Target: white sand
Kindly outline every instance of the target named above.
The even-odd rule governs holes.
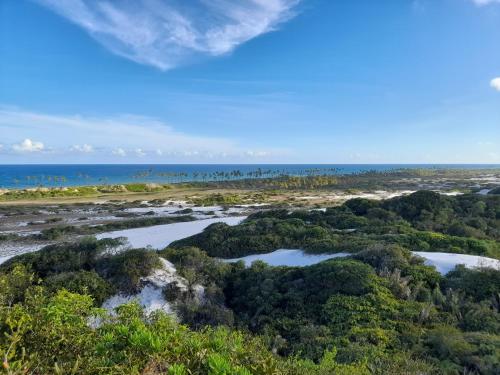
[[[238,207],[246,208],[257,207],[261,207],[268,206],[271,204],[267,203],[254,203],[250,204],[242,204],[235,206]]]
[[[462,264],[469,268],[486,267],[500,270],[500,261],[498,260],[486,257],[471,255],[449,253],[429,252],[413,252],[413,254],[420,256],[426,259],[425,264],[434,266],[439,273],[445,274],[454,269],[456,265]]]
[[[0,257],[0,264],[1,264],[7,260],[13,257],[15,255],[10,255],[12,256],[6,256]]]
[[[129,244],[133,247],[138,248],[150,246],[156,249],[163,249],[172,242],[202,232],[208,225],[218,222],[224,222],[230,225],[236,225],[246,218],[245,216],[237,216],[233,217],[215,218],[180,223],[168,224],[149,227],[139,228],[103,233],[96,235],[97,239],[124,237],[128,239]],[[47,244],[19,245],[14,243],[10,244],[0,244],[0,264],[12,257],[20,254],[37,251]]]
[[[140,282],[144,285],[139,293],[132,295],[116,294],[105,301],[101,306],[113,314],[115,309],[121,305],[134,301],[137,301],[143,308],[146,314],[148,315],[155,311],[160,310],[175,316],[173,305],[166,300],[163,294],[163,288],[168,285],[174,283],[183,291],[187,291],[187,280],[178,275],[174,265],[170,262],[163,258],[160,258],[162,265],[159,269],[154,270],[151,275],[141,278]],[[196,300],[201,301],[204,295],[204,288],[200,285],[194,285]]]
[[[272,266],[307,266],[318,263],[325,260],[333,258],[350,256],[351,254],[347,253],[325,254],[306,254],[302,250],[280,249],[270,253],[250,255],[245,257],[233,259],[225,259],[224,262],[235,262],[240,260],[244,261],[246,266],[257,260],[261,260]],[[448,253],[422,252],[414,252],[412,253],[425,259],[425,263],[435,267],[438,272],[444,275],[454,269],[456,265],[462,264],[469,268],[486,267],[500,270],[500,261],[495,259],[480,256]]]
[[[333,194],[324,197],[330,200],[336,200],[345,201],[357,198],[360,198],[376,200],[383,200],[392,198],[400,196],[408,195],[413,193],[416,191],[410,190],[390,191],[392,192],[382,190],[378,190],[373,192],[363,192],[352,194],[345,193]]]
[[[443,192],[437,191],[439,193],[446,196],[456,196],[463,195],[463,193],[458,191]]]
[[[482,189],[478,192],[477,193],[477,194],[482,195],[486,195],[493,189]]]
[[[143,308],[146,314],[149,314],[157,310],[162,310],[169,314],[173,314],[172,308],[163,296],[162,289],[151,285],[146,285],[139,294],[126,296],[118,294],[111,297],[103,303],[102,307],[112,313],[114,312],[114,309],[126,303],[137,301]]]
[[[166,247],[174,241],[182,239],[202,232],[205,228],[214,223],[223,222],[229,225],[236,225],[246,218],[245,216],[237,216],[233,217],[216,218],[186,222],[153,226],[149,227],[129,229],[125,230],[103,233],[96,236],[97,239],[125,237],[133,248],[140,248],[150,246],[155,249],[162,249]]]
[[[19,255],[26,253],[34,252],[39,250],[49,244],[34,244],[30,245],[26,244],[19,244],[15,243],[4,243],[0,245],[0,264],[13,257]]]
[[[259,260],[263,261],[272,266],[307,266],[315,264],[328,259],[339,257],[345,257],[351,255],[348,253],[326,254],[307,254],[301,250],[293,249],[280,249],[270,253],[250,255],[245,257],[232,259],[221,259],[225,262],[236,262],[242,260],[244,261],[246,266],[250,266],[254,261]]]
[[[124,210],[124,212],[135,213],[144,214],[142,213],[153,212],[159,216],[166,216],[173,215],[178,216],[177,212],[186,209],[191,209],[195,212],[209,212],[207,211],[222,212],[222,206],[202,206],[186,205],[188,204],[180,206],[182,207],[169,205],[157,207],[153,206],[128,208]]]

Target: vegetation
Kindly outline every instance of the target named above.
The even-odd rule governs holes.
[[[121,245],[120,239],[109,239],[97,240],[90,237],[75,243],[60,243],[48,246],[37,252],[23,254],[10,259],[0,265],[0,270],[10,271],[20,264],[38,281],[42,281],[48,290],[56,291],[61,287],[74,292],[86,292],[98,301],[102,301],[116,291],[129,292],[133,291],[139,287],[138,282],[140,277],[147,276],[155,268],[159,267],[159,260],[157,255],[154,251],[145,249],[134,249],[114,255],[116,248]]]
[[[442,251],[485,255],[499,258],[499,235],[500,201],[496,195],[447,197],[430,192],[419,192],[411,195],[380,202],[356,199],[325,211],[266,210],[255,214],[236,227],[214,224],[198,235],[177,242],[159,252],[146,249],[119,250],[120,240],[87,238],[77,243],[62,243],[48,246],[40,251],[11,258],[0,266],[0,352],[5,373],[106,374],[393,374],[472,374],[491,375],[500,373],[500,270],[456,268],[444,276],[412,255],[411,250]],[[181,322],[159,312],[146,316],[137,304],[122,305],[113,316],[98,307],[114,293],[136,293],[142,288],[141,279],[160,266],[160,256],[169,259],[186,282],[187,290],[181,290],[171,283],[162,290]],[[272,267],[260,261],[247,268],[242,262],[224,263],[213,257],[233,257],[274,250],[280,247],[306,248],[310,252],[351,251],[352,257],[328,260],[308,267]],[[204,288],[203,299],[195,298],[195,288],[201,284]]]
[[[248,189],[311,190],[323,189],[328,190],[339,190],[362,189],[372,191],[379,189],[409,189],[418,190],[424,183],[428,189],[435,188],[443,188],[441,183],[445,180],[449,185],[464,191],[473,191],[470,182],[475,178],[485,175],[498,175],[500,170],[496,168],[482,170],[476,169],[434,169],[403,168],[384,171],[375,170],[356,173],[344,173],[340,170],[335,169],[327,171],[310,169],[293,174],[289,174],[284,171],[269,174],[257,173],[239,178],[214,179],[203,184],[204,187],[234,188]]]
[[[56,198],[97,197],[107,194],[129,195],[139,193],[168,193],[172,188],[187,189],[236,189],[265,191],[332,190],[344,191],[361,190],[417,190],[423,186],[427,189],[443,189],[443,180],[448,190],[452,188],[467,192],[479,190],[470,182],[485,175],[500,175],[500,170],[496,168],[482,169],[396,169],[385,171],[368,171],[357,173],[347,173],[335,168],[309,168],[291,173],[281,169],[257,170],[245,172],[240,170],[226,171],[215,171],[210,173],[196,172],[189,174],[182,172],[157,172],[150,170],[137,172],[133,177],[137,182],[117,185],[105,184],[106,179],[102,179],[102,185],[70,187],[45,187],[50,186],[66,185],[67,179],[63,176],[54,176],[46,181],[35,176],[27,176],[24,185],[33,186],[32,188],[0,191],[0,201],[34,200]],[[486,185],[493,189],[489,194],[495,194],[499,188],[491,183]],[[90,176],[84,176],[83,184],[88,183]]]
[[[13,190],[9,190],[0,195],[0,201],[33,200],[39,199],[56,198],[88,197],[97,196],[108,193],[128,193],[151,192],[165,191],[171,188],[171,186],[167,184],[161,185],[157,184],[137,183],[132,184],[116,185],[82,186],[74,187],[59,187],[55,188],[39,187],[29,189]]]
[[[241,263],[231,264],[219,263],[198,250],[192,248],[164,250],[161,254],[177,264],[179,272],[184,275],[196,274],[199,280],[210,286],[211,293],[207,296],[213,304],[222,304],[231,310],[234,327],[247,330],[261,337],[270,350],[285,358],[298,357],[318,362],[329,352],[335,352],[336,363],[359,368],[362,363],[367,365],[369,373],[392,373],[419,374],[496,374],[500,368],[500,337],[499,270],[487,269],[470,270],[460,267],[446,276],[439,275],[433,267],[425,266],[421,259],[413,257],[409,251],[396,245],[371,247],[359,253],[352,259],[335,259],[307,267],[272,267],[257,261],[248,269]],[[184,322],[197,329],[189,314]],[[221,316],[212,308],[212,317]]]
[[[8,233],[6,234],[0,234],[0,242],[5,241],[11,241],[16,240],[20,237],[17,234],[13,233]]]
[[[200,198],[193,198],[192,203],[198,206],[203,206],[224,205],[232,205],[244,203],[242,199],[239,195],[235,194],[229,194],[223,195],[225,194],[216,193],[218,194],[213,194]]]
[[[463,373],[494,374],[498,373],[500,271],[458,269],[444,277],[399,246],[371,248],[359,253],[352,259],[331,260],[309,267],[272,267],[258,261],[247,269],[240,263],[231,265],[219,262],[197,249],[167,249],[159,253],[139,249],[112,255],[116,241],[88,239],[80,243],[47,247],[42,251],[13,258],[0,267],[0,328],[4,334],[0,342],[5,370],[9,373],[145,373],[228,374],[331,374],[459,374]],[[119,287],[126,292],[138,287],[138,280],[158,266],[158,255],[166,257],[175,263],[179,272],[193,285],[202,281],[206,289],[206,301],[201,305],[174,304],[182,319],[192,330],[159,313],[146,318],[138,306],[126,305],[119,308],[117,316],[110,316],[96,307]],[[484,288],[476,287],[479,281],[484,282]]]
[[[327,374],[333,371],[343,374],[368,374],[365,364],[353,366],[339,364],[335,359],[335,351],[326,352],[319,363],[292,358],[282,358],[271,352],[261,338],[223,326],[211,328],[206,326],[197,331],[192,331],[161,312],[146,317],[140,307],[132,303],[118,308],[116,315],[110,316],[96,306],[105,298],[103,294],[111,284],[116,285],[127,278],[127,286],[137,286],[138,277],[148,275],[157,264],[157,254],[146,250],[133,250],[113,256],[107,253],[116,244],[108,240],[97,241],[89,239],[80,243],[48,247],[39,252],[18,257],[0,266],[0,354],[4,373],[12,374],[40,373],[81,374],[245,374]]]
[[[500,259],[500,198],[495,196],[487,197],[472,195],[449,197],[427,191],[423,191],[381,202],[362,199],[354,199],[339,207],[330,208],[325,211],[299,211],[277,210],[260,212],[250,216],[245,222],[237,226],[229,226],[223,223],[212,224],[202,233],[173,243],[171,247],[198,247],[214,257],[231,258],[257,253],[265,253],[280,248],[300,248],[312,252],[355,252],[360,251],[371,245],[382,244],[397,244],[415,251],[431,251],[476,254]]]
[[[488,194],[494,195],[492,194],[499,195],[500,195],[500,187],[497,187],[493,189],[488,192]]]

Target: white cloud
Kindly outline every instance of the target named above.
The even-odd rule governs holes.
[[[483,6],[492,4],[496,3],[500,3],[500,0],[472,0],[475,4],[479,6]]]
[[[51,142],[55,149],[67,149],[67,145],[79,140],[82,144],[93,145],[91,149],[113,149],[120,148],[134,150],[151,150],[162,149],[167,145],[172,152],[183,152],[187,150],[195,150],[215,152],[219,151],[234,152],[242,151],[233,141],[222,138],[195,136],[176,131],[168,125],[156,119],[144,116],[122,115],[98,118],[79,116],[56,115],[25,111],[16,109],[4,109],[0,108],[0,124],[3,139],[18,139],[24,135],[27,139],[29,134],[35,134],[37,137]]]
[[[37,0],[42,4],[84,29],[95,39],[109,50],[118,55],[142,64],[151,65],[163,70],[168,70],[187,62],[200,55],[219,56],[230,52],[240,45],[258,36],[274,30],[281,24],[294,16],[294,9],[301,0],[191,0],[187,6],[185,0],[138,0],[130,2],[123,2],[88,0]]]
[[[146,154],[141,148],[137,148],[135,151],[135,153],[138,157],[142,157],[146,156]]]
[[[72,146],[70,150],[76,152],[87,153],[91,153],[94,151],[93,146],[92,146],[88,144],[84,144],[82,145],[76,145]]]
[[[477,145],[482,147],[483,146],[490,146],[494,145],[494,142],[488,141],[479,141],[478,140]]]
[[[26,149],[43,150],[45,159],[56,162],[68,162],[81,161],[81,155],[86,155],[86,160],[101,162],[115,162],[117,157],[140,158],[147,162],[156,162],[159,155],[171,161],[203,162],[208,158],[219,160],[226,158],[236,161],[244,161],[256,157],[274,158],[286,151],[277,149],[260,150],[247,152],[252,149],[250,145],[241,145],[236,141],[226,138],[192,135],[177,131],[162,121],[150,117],[129,115],[119,115],[107,117],[89,117],[78,115],[58,115],[32,112],[14,108],[8,108],[0,106],[0,129],[3,143],[15,144],[20,139],[28,139],[21,144],[16,145],[16,150]],[[51,145],[44,148],[42,142]],[[29,141],[35,138],[38,142]]]
[[[265,151],[254,151],[250,150],[245,152],[246,156],[253,157],[264,157],[269,155],[269,152]]]
[[[112,151],[112,154],[117,156],[124,157],[126,156],[126,151],[124,149],[120,148],[117,148]]]
[[[18,144],[14,144],[12,147],[14,151],[19,152],[36,152],[43,151],[45,145],[41,142],[33,141],[32,140],[27,138],[22,141],[22,142]]]
[[[498,91],[500,91],[500,77],[499,77],[492,79],[490,83],[491,87],[497,90]]]

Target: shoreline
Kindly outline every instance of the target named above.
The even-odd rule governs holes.
[[[307,201],[309,196],[347,193],[357,198],[360,193],[371,194],[378,191],[396,192],[401,191],[431,190],[451,194],[472,193],[491,190],[500,186],[500,167],[491,169],[413,169],[386,171],[367,171],[360,173],[293,176],[289,175],[246,178],[232,178],[202,182],[198,181],[167,183],[136,182],[123,184],[107,184],[72,186],[17,188],[0,189],[0,205],[4,205],[93,203],[97,204],[114,200],[132,201],[137,200],[172,199],[188,199],[192,197],[220,194],[250,195],[251,193],[282,195]]]

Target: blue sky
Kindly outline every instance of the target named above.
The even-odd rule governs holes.
[[[0,6],[0,163],[500,163],[500,0],[171,0],[101,1],[79,0],[2,0]]]

